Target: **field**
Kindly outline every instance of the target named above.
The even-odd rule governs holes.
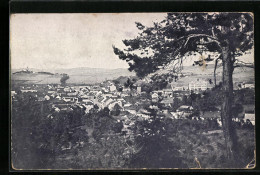
[[[207,79],[212,79],[210,80],[214,81],[214,73],[213,75],[214,70],[214,66],[212,65],[208,65],[208,67],[204,69],[198,66],[188,66],[184,67],[183,71],[182,71],[184,75],[187,74],[187,76],[181,78],[176,82],[176,86],[181,86],[186,85],[190,82],[192,81],[196,81],[198,79],[202,79],[200,78]],[[237,68],[234,70],[233,77],[233,82],[253,82],[254,80],[254,70],[250,68]],[[221,81],[222,81],[222,68],[218,68],[216,72],[216,77],[217,83]]]

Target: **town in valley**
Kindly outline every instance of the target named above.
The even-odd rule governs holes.
[[[252,14],[239,12],[229,13],[166,13],[78,14],[16,14],[11,19],[11,57],[10,83],[11,155],[11,165],[14,170],[101,170],[178,168],[182,169],[219,168],[238,168],[249,169],[255,167],[255,95],[253,23]],[[115,26],[112,21],[117,21]]]

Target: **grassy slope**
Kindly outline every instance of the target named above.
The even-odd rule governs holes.
[[[173,83],[177,86],[181,86],[186,85],[190,82],[200,78],[207,79],[212,79],[213,82],[214,78],[214,74],[213,76],[214,69],[213,65],[209,65],[207,68],[203,69],[202,67],[196,66],[190,66],[184,67],[183,72],[184,74],[188,74],[188,76],[180,78],[176,83]],[[254,81],[254,70],[250,68],[236,68],[233,74],[233,79],[234,83],[237,82],[243,82]],[[216,79],[217,77],[217,82],[222,81],[222,69],[220,68],[217,69],[217,74]]]
[[[185,133],[179,134],[177,139],[182,149],[180,150],[182,155],[186,160],[185,162],[189,168],[199,168],[201,165],[201,168],[230,168],[229,163],[225,157],[224,139],[222,130],[215,130],[218,132],[208,133],[206,132],[198,134],[199,133],[188,131]],[[252,160],[254,156],[253,154],[255,147],[255,139],[254,130],[237,129],[238,141],[238,146],[240,154],[239,157],[242,163],[241,163],[240,167],[245,168],[248,163]],[[175,145],[176,143],[176,137],[175,139]]]

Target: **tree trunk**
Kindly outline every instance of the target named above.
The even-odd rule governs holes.
[[[233,94],[233,81],[232,77],[233,71],[233,66],[232,55],[228,48],[229,47],[225,47],[222,52],[223,60],[223,84],[222,88],[223,94],[223,101],[221,107],[221,117],[224,136],[225,139],[226,153],[228,160],[234,163],[235,159],[236,161],[237,152],[236,145],[237,147],[236,141],[237,141],[235,129],[232,125],[232,114]]]

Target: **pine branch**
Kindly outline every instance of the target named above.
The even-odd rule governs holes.
[[[191,38],[202,37],[206,37],[212,39],[220,48],[221,49],[222,49],[221,45],[217,38],[214,37],[206,34],[192,34],[187,36],[186,35],[187,39],[184,45],[185,48],[187,44]]]

